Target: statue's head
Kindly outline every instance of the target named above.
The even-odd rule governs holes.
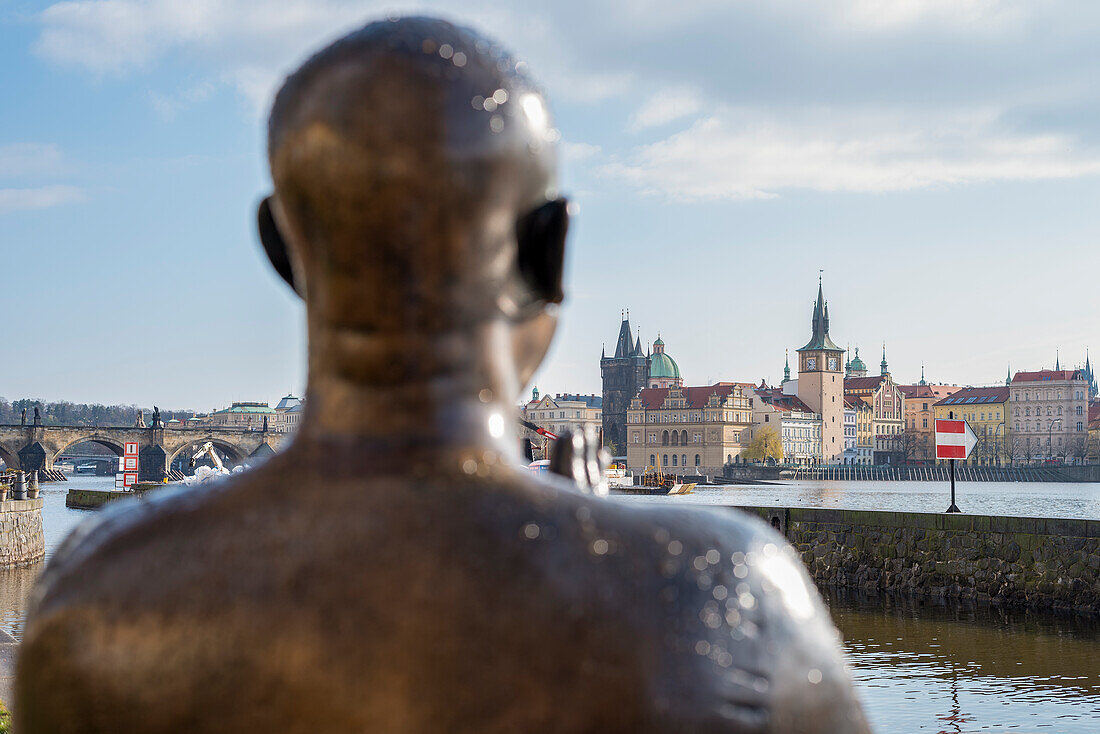
[[[554,132],[543,96],[523,72],[523,66],[490,41],[469,30],[436,19],[410,18],[372,23],[325,48],[290,76],[276,97],[269,124],[269,158],[275,191],[260,207],[260,237],[276,269],[307,302],[310,322],[346,344],[361,340],[361,371],[381,370],[393,352],[425,338],[472,335],[491,325],[506,324],[519,380],[524,383],[542,359],[554,329],[556,304],[562,300],[561,276],[567,213],[556,189]],[[406,367],[430,371],[431,364]]]

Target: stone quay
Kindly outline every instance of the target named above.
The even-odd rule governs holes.
[[[1100,615],[1100,520],[1069,519],[773,507],[740,507],[744,511],[760,516],[792,542],[817,585],[865,589],[943,599],[965,599],[1033,608],[1068,610],[1089,615]]]

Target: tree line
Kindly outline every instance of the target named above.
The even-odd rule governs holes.
[[[26,421],[28,425],[32,423],[35,407],[39,409],[43,425],[78,426],[132,426],[136,423],[139,410],[143,411],[146,423],[150,423],[153,408],[133,405],[112,405],[77,403],[66,401],[48,402],[35,399],[22,399],[10,401],[0,396],[0,424],[16,425],[20,424],[23,410],[26,409]],[[194,416],[196,411],[161,409],[162,420],[178,419],[183,420]]]

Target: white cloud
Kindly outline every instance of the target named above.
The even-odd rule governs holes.
[[[69,0],[50,6],[40,14],[42,29],[34,51],[52,62],[84,67],[98,74],[123,73],[149,67],[171,53],[185,54],[194,69],[205,71],[211,80],[232,85],[258,111],[266,109],[283,76],[309,53],[360,24],[376,19],[393,10],[393,3],[382,0],[268,0]],[[621,94],[634,81],[631,73],[577,68],[563,48],[564,36],[535,12],[519,12],[501,2],[471,0],[461,10],[459,21],[506,40],[509,48],[523,48],[529,61],[538,55],[554,60],[539,75],[558,96],[587,103]],[[402,4],[402,13],[426,12],[452,16],[454,7],[443,1],[426,0]],[[162,113],[174,111],[173,100],[152,98]]]
[[[983,110],[954,113],[907,111],[856,113],[831,108],[782,116],[755,110],[722,108],[664,140],[636,148],[622,159],[602,167],[599,173],[628,183],[643,191],[681,200],[764,198],[791,189],[826,191],[886,192],[989,181],[1071,178],[1100,172],[1100,151],[1084,149],[1071,137],[1053,134],[1019,134],[1000,128],[996,111]]]
[[[599,145],[581,142],[577,142],[563,141],[559,147],[562,155],[566,160],[575,161],[579,161],[589,159],[599,154],[602,150]]]
[[[29,143],[17,143],[0,146],[0,178],[10,178],[18,176],[36,176],[60,172],[63,167],[61,150],[58,146],[51,144]]]
[[[157,114],[166,119],[172,119],[181,111],[206,100],[215,92],[215,85],[209,81],[204,81],[184,88],[173,94],[165,94],[155,91],[149,92],[149,98]]]
[[[703,107],[702,97],[696,90],[685,88],[672,88],[659,91],[649,96],[632,116],[629,124],[631,129],[637,130],[664,125],[677,120],[697,114]]]
[[[0,189],[0,214],[18,211],[41,209],[82,201],[85,197],[82,190],[73,186],[59,185],[38,188],[6,189]]]

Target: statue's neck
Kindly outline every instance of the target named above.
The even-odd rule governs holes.
[[[307,441],[323,443],[365,456],[398,451],[453,463],[454,458],[487,453],[519,461],[514,398],[519,389],[511,363],[511,348],[504,325],[487,325],[475,335],[380,335],[310,324],[309,377],[300,436]]]

